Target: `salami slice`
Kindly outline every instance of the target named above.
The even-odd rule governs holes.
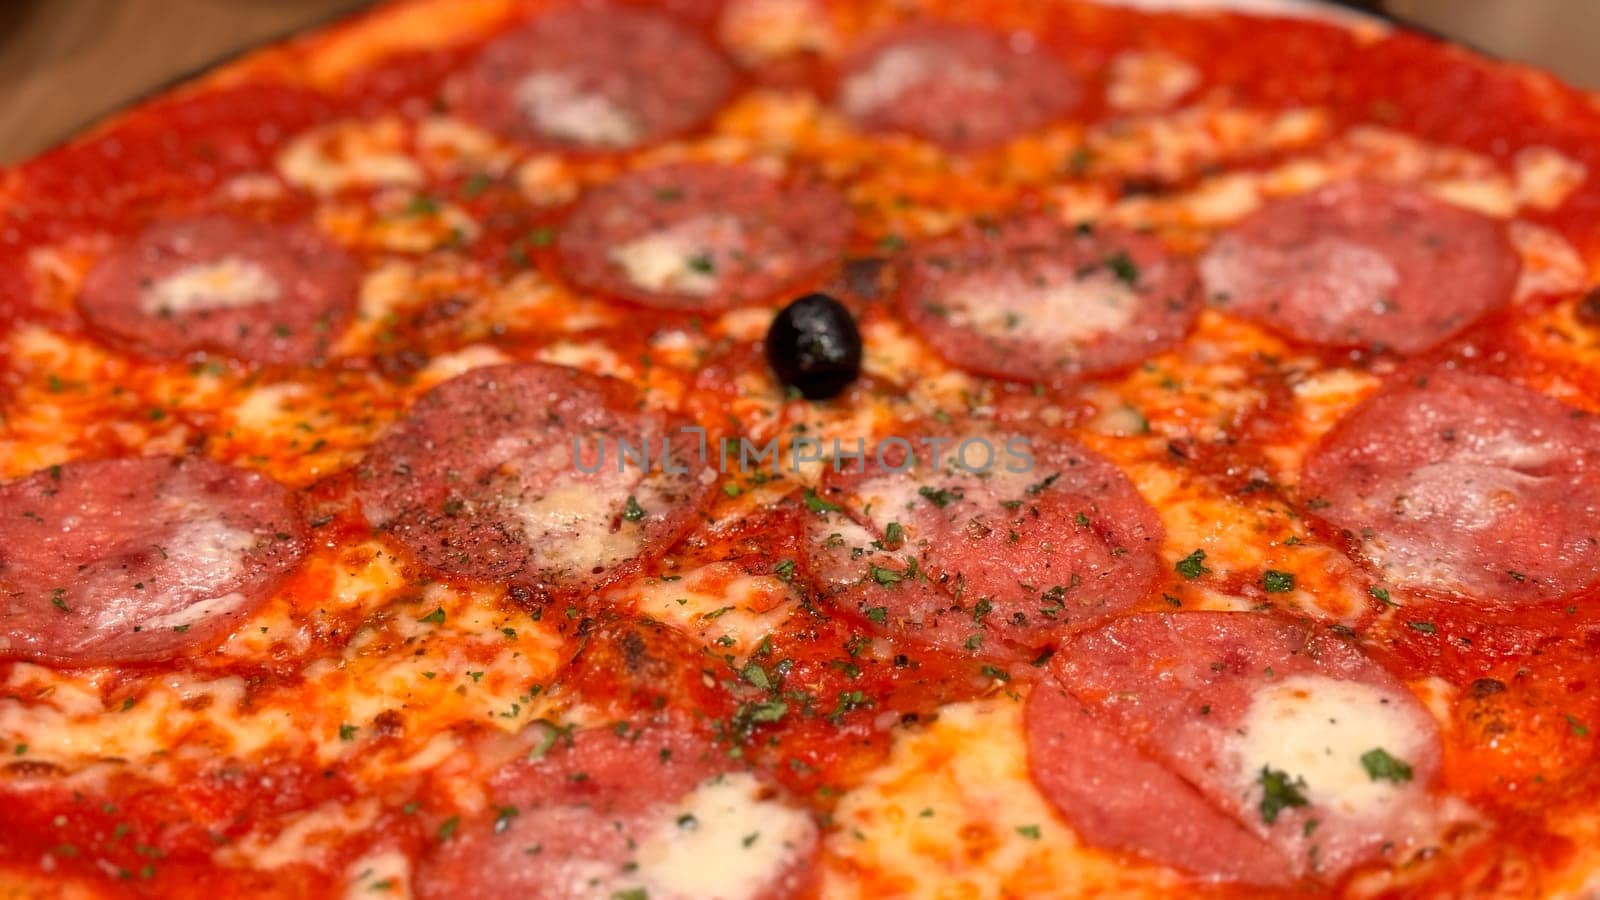
[[[261,363],[290,364],[309,362],[323,354],[349,317],[356,297],[360,269],[341,248],[307,228],[264,225],[217,216],[159,222],[103,259],[87,275],[77,305],[94,333],[117,345],[156,358],[171,358],[197,352],[218,352]]]
[[[731,65],[699,35],[659,12],[621,6],[602,8],[573,8],[550,13],[487,46],[461,83],[460,106],[465,115],[492,131],[538,146],[598,151],[623,151],[690,131],[707,121],[731,94],[736,80]]]
[[[1206,291],[1222,308],[1259,321],[1296,340],[1328,346],[1373,346],[1408,354],[1430,349],[1512,299],[1520,263],[1502,228],[1489,219],[1405,187],[1355,180],[1333,184],[1309,193],[1271,203],[1217,239],[1198,265]]]
[[[1155,238],[1114,229],[1074,228],[1041,216],[1013,220],[994,228],[974,228],[929,242],[907,258],[897,296],[900,307],[936,351],[956,365],[982,374],[1033,382],[1073,380],[1133,365],[1184,337],[1202,306],[1192,266],[1168,253]]]
[[[111,664],[161,660],[194,653],[232,630],[270,595],[304,553],[306,537],[290,491],[262,475],[200,459],[150,457],[73,462],[41,471],[0,487],[0,656],[64,665]]]
[[[1536,392],[1493,377],[1441,371],[1385,389],[1348,415],[1309,454],[1302,473],[1301,493],[1314,514],[1345,531],[1361,555],[1387,579],[1410,587],[1460,594],[1481,600],[1513,602],[1559,598],[1600,578],[1600,427],[1593,418]]]
[[[830,472],[819,495],[808,499],[807,539],[810,568],[833,603],[888,632],[941,647],[998,659],[1031,656],[1077,623],[1124,609],[1146,596],[1159,578],[1162,527],[1154,511],[1113,463],[1065,439],[1033,440],[1023,435],[974,434],[946,438],[937,465],[931,451],[870,461],[863,471]]]
[[[582,594],[612,580],[666,549],[690,524],[710,489],[694,436],[679,429],[690,422],[641,409],[637,391],[619,380],[541,363],[477,368],[442,384],[418,400],[406,417],[375,443],[357,470],[357,490],[368,522],[391,532],[427,565],[452,575],[524,585],[547,597]]]
[[[1428,788],[1439,767],[1439,736],[1433,717],[1401,683],[1344,641],[1307,627],[1259,613],[1193,612],[1128,616],[1067,640],[1049,666],[1067,693],[1042,684],[1030,697],[1027,721],[1031,771],[1042,791],[1086,840],[1185,868],[1197,875],[1262,883],[1339,879],[1347,870],[1382,857],[1399,860],[1428,824]],[[1106,789],[1088,791],[1082,778],[1097,778]]]
[[[853,52],[844,63],[836,94],[837,106],[859,126],[867,130],[905,132],[958,151],[997,145],[1047,124],[1072,110],[1081,94],[1072,75],[1028,34],[1000,34],[966,24],[920,23],[887,32]]]
[[[418,897],[471,900],[512,896],[563,900],[570,897],[647,897],[658,900],[778,900],[799,895],[810,881],[808,868],[817,851],[818,829],[810,814],[790,803],[777,788],[751,772],[729,768],[727,754],[677,724],[591,729],[564,736],[542,723],[529,730],[530,751],[501,768],[488,784],[492,808],[463,825],[421,861],[415,882]]]
[[[1208,801],[1204,795],[1169,768],[1135,748],[1057,684],[1047,680],[1036,685],[1024,711],[1033,781],[1083,838],[1099,846],[1128,851],[1192,872],[1222,879],[1268,885],[1283,884],[1294,880],[1282,855],[1265,846],[1257,836]]]
[[[718,310],[749,301],[770,300],[784,290],[791,290],[840,258],[853,226],[853,215],[839,192],[821,183],[785,182],[740,166],[676,165],[630,173],[584,195],[565,223],[557,245],[564,272],[579,287],[654,308],[681,310]]]

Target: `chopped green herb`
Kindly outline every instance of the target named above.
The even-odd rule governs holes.
[[[869,564],[871,578],[881,585],[889,586],[901,582],[906,574],[896,570]]]
[[[1105,265],[1112,271],[1116,278],[1128,285],[1133,286],[1137,284],[1139,276],[1139,269],[1137,265],[1128,254],[1119,250],[1105,261]]]
[[[1261,580],[1262,588],[1269,593],[1286,593],[1295,589],[1295,576],[1291,573],[1274,570],[1266,570],[1263,574]]]
[[[987,677],[998,681],[1005,682],[1009,681],[1011,677],[1008,672],[991,665],[984,665],[981,669],[982,674]]]
[[[629,495],[626,500],[622,517],[625,521],[634,522],[640,521],[644,517],[645,512],[633,495]]]
[[[487,173],[477,172],[470,176],[462,185],[461,192],[462,197],[469,200],[474,199],[484,193],[492,183],[493,179]]]
[[[1263,791],[1259,807],[1263,821],[1269,825],[1275,823],[1280,813],[1287,808],[1308,806],[1308,801],[1304,793],[1306,786],[1303,779],[1297,778],[1291,780],[1287,773],[1263,765],[1258,779]]]
[[[752,662],[746,665],[741,674],[747,682],[761,690],[770,690],[773,686],[769,676],[763,667],[757,663]]]
[[[804,493],[803,500],[808,510],[819,515],[840,510],[841,507],[822,499],[813,489],[807,488]]]
[[[1412,778],[1413,772],[1409,764],[1393,756],[1382,748],[1375,748],[1363,754],[1359,760],[1372,781],[1385,780],[1397,783],[1409,782]]]
[[[1210,573],[1210,569],[1203,564],[1207,553],[1202,549],[1196,549],[1192,553],[1180,560],[1175,565],[1176,572],[1185,579],[1193,580]]]

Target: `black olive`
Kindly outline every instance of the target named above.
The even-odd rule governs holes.
[[[837,395],[859,376],[862,356],[862,339],[851,314],[838,300],[825,294],[814,293],[803,296],[787,305],[774,319],[767,333],[765,347],[769,365],[782,383],[795,388],[807,399],[826,399]]]

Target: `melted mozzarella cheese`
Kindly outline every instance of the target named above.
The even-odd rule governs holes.
[[[820,4],[812,0],[735,0],[725,5],[718,28],[724,42],[742,62],[757,64],[804,52],[824,53],[834,47],[836,38]]]
[[[287,182],[320,194],[335,193],[345,189],[383,185],[418,185],[424,180],[421,166],[405,152],[406,126],[399,118],[387,117],[373,121],[348,120],[313,129],[292,139],[277,156],[276,165]]]
[[[196,310],[231,309],[275,301],[280,295],[280,285],[264,268],[252,261],[233,256],[228,256],[211,262],[190,265],[149,285],[140,291],[140,309],[148,315],[164,316]]]
[[[891,896],[984,898],[1117,896],[1131,899],[1180,896],[1185,882],[1175,872],[1082,844],[1037,789],[1030,776],[1020,702],[1002,697],[942,707],[929,726],[897,733],[889,759],[841,798],[823,845],[822,896],[832,898],[861,898]]]
[[[417,151],[419,156],[432,170],[450,174],[469,173],[489,173],[500,174],[509,170],[516,159],[516,154],[492,135],[456,119],[443,116],[432,116],[417,126]]]
[[[512,732],[545,714],[543,687],[563,660],[560,632],[505,604],[500,592],[467,593],[435,584],[419,600],[407,594],[399,561],[375,544],[308,556],[298,577],[318,586],[302,606],[283,596],[271,599],[216,650],[222,662],[306,657],[295,677],[267,687],[248,685],[243,678],[200,670],[155,675],[130,682],[110,679],[111,669],[61,670],[16,663],[0,697],[0,741],[27,745],[27,759],[51,763],[69,772],[86,771],[101,759],[120,759],[157,779],[181,777],[182,767],[228,757],[248,764],[265,758],[310,756],[325,765],[342,762],[376,783],[433,767],[457,752],[451,726],[474,721]],[[358,623],[349,639],[329,648],[318,644],[345,627],[344,620]]]
[[[638,141],[643,132],[643,125],[632,111],[601,93],[586,90],[572,74],[556,71],[535,71],[519,81],[513,90],[514,100],[527,118],[539,131],[552,138],[598,147],[625,147]]]
[[[385,849],[362,856],[346,867],[345,874],[346,879],[345,900],[372,900],[373,896],[412,897],[410,885],[411,865],[409,858],[399,850]]]
[[[530,201],[540,206],[555,206],[571,201],[577,196],[580,186],[570,163],[556,154],[537,154],[530,157],[516,169],[514,178],[519,188]]]
[[[636,522],[623,521],[613,530],[612,522],[636,483],[637,472],[618,473],[615,466],[608,463],[602,466],[602,479],[565,479],[539,491],[536,495],[519,497],[503,505],[522,528],[537,565],[559,571],[586,572],[593,568],[608,568],[632,557],[640,547],[640,528]],[[649,498],[636,500],[642,507]],[[570,458],[561,465],[572,465]]]
[[[637,866],[635,876],[648,886],[649,895],[707,900],[752,900],[771,884],[815,838],[816,828],[808,813],[763,795],[770,793],[752,774],[730,773],[711,779],[697,787],[640,839],[635,859]]]
[[[1587,177],[1587,168],[1582,163],[1546,146],[1533,146],[1519,151],[1513,160],[1516,195],[1523,206],[1544,210],[1551,210],[1561,205],[1571,193],[1583,184]]]
[[[714,563],[684,573],[675,580],[653,580],[633,583],[613,595],[619,600],[631,599],[639,614],[698,636],[701,643],[741,659],[759,645],[761,639],[774,632],[790,616],[798,602],[792,587],[777,577],[748,575],[734,563]]]
[[[1553,229],[1516,219],[1508,227],[1508,235],[1522,262],[1515,293],[1519,300],[1538,295],[1560,295],[1581,291],[1589,280],[1589,267],[1577,250],[1565,237]]]
[[[998,284],[959,290],[946,297],[951,325],[1003,339],[1019,334],[1031,341],[1061,344],[1064,353],[1073,345],[1125,328],[1139,311],[1140,295],[1121,280],[1097,273],[1088,276],[1036,283],[1021,276],[1008,276]]]
[[[670,292],[704,297],[713,294],[720,285],[715,248],[739,244],[741,227],[737,219],[722,215],[709,215],[693,218],[631,240],[612,248],[608,254],[610,261],[621,268],[629,281],[641,289],[653,292]]]
[[[867,115],[896,102],[904,93],[931,76],[940,66],[938,55],[928,49],[914,46],[894,47],[879,54],[868,67],[852,75],[842,83],[839,93],[841,107],[853,115]]]
[[[1199,84],[1200,74],[1196,68],[1180,57],[1161,51],[1130,51],[1118,55],[1112,62],[1106,94],[1107,101],[1113,108],[1123,111],[1151,111],[1166,108],[1181,98]]]
[[[1378,749],[1403,762],[1424,753],[1431,735],[1417,724],[1403,697],[1368,684],[1314,675],[1296,675],[1257,691],[1245,718],[1229,745],[1240,790],[1252,791],[1264,766],[1304,780],[1306,798],[1314,805],[1353,818],[1370,818],[1386,813],[1410,787],[1408,782],[1372,776],[1363,762],[1363,756]]]

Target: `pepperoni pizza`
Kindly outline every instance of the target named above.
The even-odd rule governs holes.
[[[0,176],[0,894],[15,896],[551,898],[1593,896],[1600,891],[1600,157],[1600,107],[1560,82],[1374,20],[1313,5],[890,0],[396,0],[220,66]]]

